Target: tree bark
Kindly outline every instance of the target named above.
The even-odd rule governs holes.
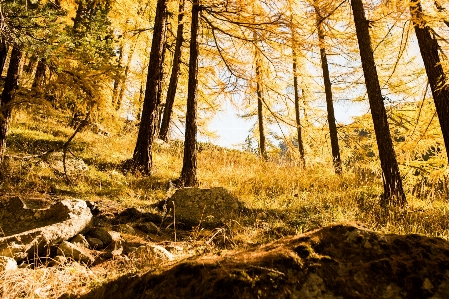
[[[36,71],[33,82],[32,87],[34,89],[40,90],[47,82],[47,78],[46,73],[47,67],[44,60],[43,59],[39,59]]]
[[[184,22],[183,21],[185,0],[179,0],[178,24],[177,31],[177,36],[173,61],[172,69],[169,86],[168,88],[164,112],[160,129],[159,138],[167,142],[168,140],[168,134],[172,113],[174,103],[175,99],[181,63],[182,54],[182,50]]]
[[[180,179],[182,186],[191,187],[198,185],[197,176],[197,95],[197,89],[198,81],[197,77],[198,73],[198,45],[197,41],[199,25],[200,4],[198,0],[194,0],[192,7],[191,34],[190,47],[189,73],[187,106],[186,125],[183,166]]]
[[[0,78],[2,75],[4,67],[8,52],[8,46],[4,43],[6,42],[1,42],[0,45]]]
[[[18,87],[19,75],[20,61],[22,57],[22,53],[17,47],[13,47],[8,70],[3,91],[1,95],[0,108],[0,165],[3,161],[4,156],[6,149],[6,140],[8,135],[12,112],[11,103],[13,99],[12,92]]]
[[[449,87],[447,77],[442,67],[438,52],[439,46],[437,40],[431,36],[431,30],[426,23],[422,16],[422,8],[419,0],[410,1],[410,9],[417,38],[421,54],[425,67],[434,100],[439,121],[446,149],[447,156],[449,162]]]
[[[297,130],[298,148],[300,155],[300,159],[301,167],[305,167],[305,155],[302,137],[302,130],[300,116],[300,105],[299,103],[300,99],[299,92],[298,87],[299,89],[297,70],[297,59],[295,50],[293,50],[293,64],[294,86],[295,108],[296,122]]]
[[[341,174],[342,170],[340,153],[338,141],[338,135],[335,116],[333,104],[332,86],[330,78],[328,63],[325,47],[324,41],[325,37],[322,26],[322,20],[317,10],[317,28],[319,40],[321,60],[325,90],[328,116],[328,120],[330,135],[332,152],[334,169],[336,174]]]
[[[112,95],[112,103],[116,108],[117,111],[117,101],[120,91],[122,80],[122,78],[120,77],[114,80],[113,90]],[[120,47],[120,52],[118,60],[118,67],[121,68],[123,67],[124,59],[124,54],[123,56],[124,49],[124,45],[123,47],[124,42],[123,41]]]
[[[118,81],[118,92],[116,96],[115,106],[116,110],[120,110],[123,101],[124,93],[126,89],[126,81],[129,74],[129,72],[132,60],[137,44],[137,38],[136,41],[131,49],[124,72],[124,74],[123,78],[119,78]],[[164,55],[165,51],[164,50],[162,55]]]
[[[259,155],[265,160],[269,160],[266,151],[266,142],[264,126],[263,107],[263,95],[261,83],[261,66],[260,55],[259,51],[256,46],[255,53],[255,62],[256,66],[255,70],[256,80],[256,88],[258,108],[258,116],[259,138]]]
[[[383,176],[384,193],[383,204],[390,204],[398,206],[405,206],[407,201],[403,190],[401,177],[393,146],[386,112],[381,91],[374,59],[369,32],[369,24],[366,18],[362,0],[351,0],[351,4],[353,12],[361,58],[364,75],[374,126]]]
[[[166,37],[167,4],[168,0],[158,0],[157,5],[153,37],[148,70],[145,94],[139,131],[133,157],[133,162],[134,166],[145,174],[150,175],[152,171],[152,145],[154,138],[155,128],[157,124],[157,109],[159,105],[158,91],[160,86],[159,82],[163,64],[163,50]]]

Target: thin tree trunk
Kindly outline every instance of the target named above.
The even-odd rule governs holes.
[[[164,70],[163,65],[160,74],[159,86],[158,90],[157,99],[158,104],[157,111],[157,118],[155,123],[156,123],[154,135],[155,137],[157,136],[158,137],[160,133],[161,117],[163,107],[161,103],[162,103],[162,94],[163,86],[164,74]],[[166,43],[164,43],[163,53],[163,57],[165,57],[166,48]]]
[[[181,63],[182,54],[183,32],[184,24],[183,20],[184,14],[184,8],[185,0],[179,0],[178,26],[177,31],[177,36],[173,61],[172,69],[169,86],[168,88],[164,112],[160,129],[159,138],[167,142],[168,140],[168,134],[172,113],[174,103],[175,99]]]
[[[167,4],[168,0],[158,0],[157,5],[153,37],[149,63],[144,101],[140,126],[133,158],[133,162],[136,167],[146,174],[151,174],[152,168],[152,145],[154,138],[155,129],[157,122],[158,94],[160,75],[163,65],[163,50],[166,37]]]
[[[32,87],[34,89],[40,90],[47,82],[47,78],[46,73],[47,67],[44,60],[43,59],[39,59],[38,61],[38,65],[37,66],[36,71],[33,82]]]
[[[255,62],[256,66],[255,70],[256,80],[256,90],[258,102],[258,116],[259,138],[259,153],[264,160],[269,160],[266,151],[266,141],[264,128],[263,105],[263,95],[261,83],[261,66],[260,55],[259,51],[256,46],[255,53]]]
[[[438,53],[439,47],[437,40],[431,36],[430,30],[422,16],[422,8],[419,0],[410,1],[410,9],[421,54],[425,67],[435,104],[446,149],[447,156],[449,161],[449,87],[447,77],[442,67]]]
[[[114,83],[112,95],[112,102],[113,106],[117,107],[117,99],[120,92],[122,78],[119,77],[114,80]],[[118,67],[121,68],[122,68],[124,61],[124,54],[123,56],[124,49],[123,42],[120,48],[120,52],[118,62]]]
[[[384,105],[373,54],[369,32],[369,25],[366,18],[362,0],[351,0],[351,4],[353,12],[361,58],[364,75],[372,116],[383,174],[384,196],[383,202],[398,206],[405,206],[407,201],[402,186],[402,182],[389,128],[386,111]]]
[[[137,44],[137,38],[136,41],[131,49],[127,62],[125,69],[123,78],[118,79],[119,83],[118,91],[119,90],[116,100],[115,105],[116,110],[119,110],[123,101],[124,93],[126,89],[126,84],[125,84],[128,77],[132,60]],[[162,55],[166,54],[164,50]]]
[[[6,149],[6,140],[8,135],[11,118],[12,109],[10,105],[13,99],[12,93],[18,86],[18,79],[20,65],[20,61],[22,57],[22,53],[17,47],[13,47],[8,70],[3,91],[1,95],[0,108],[0,165],[3,161],[4,156]]]
[[[333,104],[332,86],[331,83],[327,58],[324,41],[325,36],[323,31],[321,18],[318,13],[317,8],[317,27],[319,40],[321,60],[323,75],[325,89],[327,109],[328,115],[328,120],[330,135],[332,152],[334,169],[336,174],[341,174],[342,170],[339,145],[338,142],[338,135],[335,116]]]
[[[300,105],[299,103],[300,99],[299,92],[298,87],[299,89],[297,70],[297,59],[295,50],[293,50],[293,64],[294,86],[295,108],[296,119],[297,133],[298,145],[298,149],[300,154],[301,166],[305,168],[305,155],[302,137],[302,130],[300,116]]]
[[[196,186],[198,184],[197,177],[197,109],[198,61],[198,44],[197,39],[198,35],[200,7],[198,0],[194,0],[192,7],[190,51],[189,69],[188,92],[187,104],[186,127],[184,150],[183,166],[180,179],[182,185],[188,187]]]

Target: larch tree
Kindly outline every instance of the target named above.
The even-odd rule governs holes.
[[[381,91],[372,48],[369,30],[369,22],[365,16],[365,12],[362,0],[351,0],[351,2],[362,64],[366,86],[374,127],[383,176],[384,195],[383,202],[389,204],[399,206],[405,206],[407,202],[403,189],[402,182],[396,157],[394,150],[386,112]]]
[[[160,97],[158,97],[160,86],[161,74],[163,66],[164,56],[164,48],[166,36],[167,10],[167,0],[158,0],[157,5],[155,18],[152,44],[150,56],[144,100],[140,125],[136,144],[132,160],[133,166],[149,176],[153,169],[152,152],[152,145],[155,137],[156,127],[158,124],[158,112]]]
[[[199,18],[201,9],[201,7],[198,0],[194,0],[192,5],[191,24],[190,49],[189,70],[188,88],[187,109],[185,134],[184,151],[183,165],[180,178],[180,185],[187,187],[192,187],[198,185],[197,172],[197,100],[198,78],[198,55],[199,57],[198,44]]]
[[[439,47],[438,42],[431,29],[423,16],[423,12],[420,0],[410,0],[410,9],[417,39],[432,93],[446,149],[447,156],[449,161],[449,82],[443,69],[439,55]]]
[[[259,154],[264,160],[268,159],[266,148],[266,141],[264,121],[264,115],[263,110],[264,104],[262,80],[262,64],[260,55],[260,51],[257,44],[257,37],[255,33],[254,43],[255,41],[255,52],[254,56],[255,72],[255,78],[257,101],[257,110],[258,122],[259,144]]]
[[[0,165],[3,161],[6,148],[6,140],[8,135],[12,112],[12,107],[13,95],[14,91],[18,88],[18,84],[20,64],[20,60],[23,56],[21,51],[18,46],[14,46],[11,55],[9,65],[5,82],[4,88],[1,95],[0,108]]]
[[[166,100],[159,135],[160,140],[168,141],[168,135],[173,109],[177,88],[181,66],[182,50],[184,26],[184,12],[185,0],[179,0],[178,17],[177,33],[176,38],[175,48],[173,56],[172,68],[171,73],[170,80],[167,92]]]
[[[322,70],[325,90],[326,98],[327,116],[330,135],[331,145],[332,150],[333,162],[335,173],[340,174],[342,171],[340,152],[338,141],[338,135],[335,116],[334,108],[333,104],[332,85],[330,77],[328,60],[327,57],[325,43],[325,35],[323,27],[323,24],[325,20],[322,14],[319,1],[315,1],[314,6],[316,14],[317,26]]]

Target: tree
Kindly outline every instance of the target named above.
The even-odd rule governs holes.
[[[417,39],[431,89],[444,141],[449,162],[449,82],[441,64],[439,53],[439,46],[436,38],[432,36],[432,31],[423,17],[423,13],[420,0],[412,0],[410,3],[410,9]]]
[[[383,173],[384,197],[384,202],[399,206],[406,206],[406,198],[402,186],[402,182],[389,128],[388,120],[384,104],[377,73],[369,31],[369,23],[366,18],[362,0],[351,0],[354,19],[364,75],[374,127],[381,165]]]
[[[256,43],[255,46],[255,57],[254,55],[255,62],[255,79],[256,83],[257,105],[258,124],[259,134],[259,153],[261,157],[265,160],[269,159],[268,158],[266,150],[266,140],[264,126],[263,103],[264,105],[263,93],[262,88],[261,65],[260,51],[257,45],[257,39],[256,34],[254,39]]]
[[[198,185],[197,174],[197,102],[198,72],[198,40],[199,18],[201,7],[198,0],[194,0],[192,7],[191,29],[190,48],[189,71],[188,89],[187,108],[186,124],[183,165],[180,180],[181,185],[187,187],[192,187]]]
[[[332,84],[330,78],[329,69],[326,51],[325,46],[325,36],[323,26],[324,19],[320,12],[319,6],[315,5],[315,8],[317,20],[317,27],[319,42],[321,62],[323,75],[326,98],[327,113],[328,117],[328,122],[330,134],[333,162],[335,173],[340,174],[342,171],[340,153],[338,141],[338,135],[334,110],[333,103],[332,88]]]
[[[171,75],[167,93],[163,116],[160,129],[159,138],[165,141],[168,141],[168,134],[176,93],[180,71],[181,62],[182,54],[182,49],[184,25],[184,10],[185,0],[179,0],[178,17],[178,23],[176,41],[174,54],[173,59]]]
[[[145,93],[140,126],[136,144],[132,160],[134,167],[140,170],[147,175],[151,174],[153,166],[152,157],[152,145],[155,135],[158,117],[158,110],[160,98],[158,96],[164,57],[163,58],[166,35],[167,9],[167,0],[158,0],[154,25],[153,37],[149,63]]]
[[[13,92],[17,89],[18,85],[18,79],[20,64],[20,60],[22,56],[22,53],[18,46],[14,46],[12,51],[8,70],[3,91],[1,95],[0,108],[0,165],[3,161],[6,148],[6,139],[8,135],[9,128],[11,120],[12,105],[13,97]]]

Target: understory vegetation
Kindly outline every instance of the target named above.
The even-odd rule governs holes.
[[[284,156],[279,156],[268,161],[261,161],[255,154],[244,151],[223,148],[207,143],[199,143],[198,175],[201,188],[224,187],[240,200],[254,213],[243,223],[236,222],[226,228],[233,237],[232,246],[264,243],[285,235],[299,233],[335,222],[358,222],[373,230],[402,234],[415,233],[445,238],[449,238],[449,219],[446,213],[449,208],[447,184],[443,179],[447,170],[440,168],[430,175],[426,173],[411,175],[412,179],[404,180],[408,201],[408,208],[399,208],[379,205],[383,190],[379,165],[359,163],[346,168],[342,175],[336,175],[319,156],[309,159],[307,168],[302,169],[295,160]],[[132,153],[137,129],[133,126],[113,128],[107,136],[86,129],[78,134],[68,148],[66,160],[67,168],[65,173],[62,163],[63,155],[52,154],[40,155],[63,145],[73,133],[73,129],[62,124],[66,121],[61,114],[42,114],[29,110],[18,110],[15,114],[8,142],[9,146],[3,167],[1,189],[3,194],[15,194],[20,195],[45,194],[60,197],[72,197],[97,201],[109,199],[124,205],[151,212],[153,204],[170,196],[175,191],[171,182],[178,178],[182,163],[183,149],[181,140],[155,144],[155,170],[152,176],[144,176],[136,172],[127,171],[124,166]],[[432,176],[439,178],[432,180]]]

